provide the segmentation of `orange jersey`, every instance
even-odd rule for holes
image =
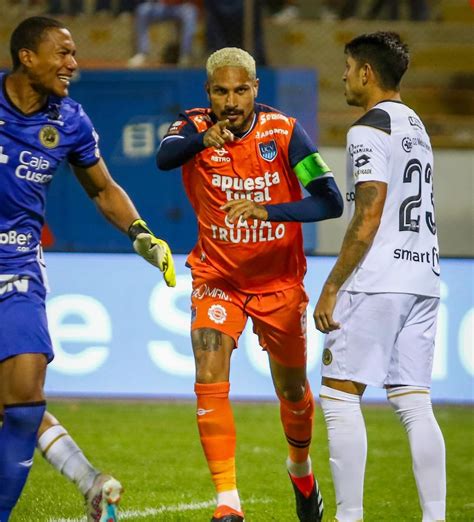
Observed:
[[[296,120],[264,105],[262,110],[256,113],[256,121],[250,131],[219,149],[208,147],[194,156],[182,167],[185,189],[196,214],[198,223],[198,241],[187,260],[193,271],[198,274],[210,268],[224,276],[228,282],[241,291],[252,294],[265,293],[292,287],[300,283],[306,271],[306,260],[304,255],[301,224],[293,222],[265,222],[254,219],[231,224],[226,218],[226,212],[219,207],[232,199],[247,198],[259,204],[273,204],[300,200],[302,196],[299,182],[289,163],[288,148]],[[210,109],[195,109],[186,112],[186,116],[199,132],[204,132],[214,124],[210,116]]]

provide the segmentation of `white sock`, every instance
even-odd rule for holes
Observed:
[[[230,490],[218,493],[217,494],[217,504],[218,506],[222,505],[226,505],[241,512],[241,505],[238,490],[234,489],[235,490]]]
[[[343,392],[323,385],[320,391],[320,400],[326,423],[328,432],[331,470],[335,489],[337,509],[336,517],[339,522],[353,522],[363,520],[363,491],[365,468],[367,452],[367,441],[365,425],[360,406],[360,396]]]
[[[387,398],[398,415],[408,434],[414,472],[421,506],[423,513],[423,522],[444,521],[446,505],[446,481],[445,448],[443,436],[433,413],[429,389],[415,386],[401,386],[387,390]]]
[[[300,478],[308,476],[312,473],[312,466],[311,459],[309,456],[305,462],[294,462],[288,457],[286,461],[287,469],[290,474],[295,477]]]
[[[77,485],[80,491],[84,494],[91,488],[95,478],[99,472],[94,468],[86,458],[81,450],[67,432],[61,425],[54,425],[45,431],[38,439],[37,446],[47,461],[56,469]]]

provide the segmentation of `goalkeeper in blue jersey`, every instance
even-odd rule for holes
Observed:
[[[81,106],[68,97],[69,84],[77,68],[74,43],[70,33],[60,22],[50,18],[32,17],[21,22],[12,33],[10,44],[13,71],[0,75],[0,268],[0,407],[3,413],[3,425],[0,431],[0,522],[7,522],[19,498],[29,472],[36,442],[49,461],[75,483],[86,497],[89,520],[116,521],[116,508],[122,489],[118,481],[95,470],[62,426],[46,411],[43,387],[47,365],[54,357],[45,314],[46,277],[41,254],[40,233],[44,222],[45,204],[48,188],[62,160],[69,162],[79,182],[107,220],[123,232],[129,234],[136,252],[161,270],[168,286],[176,285],[172,256],[167,244],[153,235],[122,188],[112,179],[99,152],[97,134]]]

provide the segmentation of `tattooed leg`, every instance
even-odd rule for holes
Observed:
[[[230,360],[232,352],[235,346],[234,340],[229,336],[217,330],[210,328],[202,328],[193,331],[191,335],[194,355],[196,366],[196,383],[212,383],[228,381],[230,369]]]

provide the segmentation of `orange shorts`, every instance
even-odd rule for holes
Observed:
[[[258,337],[260,346],[268,352],[277,363],[287,367],[301,367],[306,365],[306,309],[309,300],[302,283],[293,287],[276,292],[261,294],[249,294],[241,292],[228,283],[222,276],[209,272],[205,273],[193,274],[193,289],[191,301],[191,330],[206,328],[215,329],[233,338],[237,347],[238,340],[244,329],[248,318],[252,319],[254,332]]]

